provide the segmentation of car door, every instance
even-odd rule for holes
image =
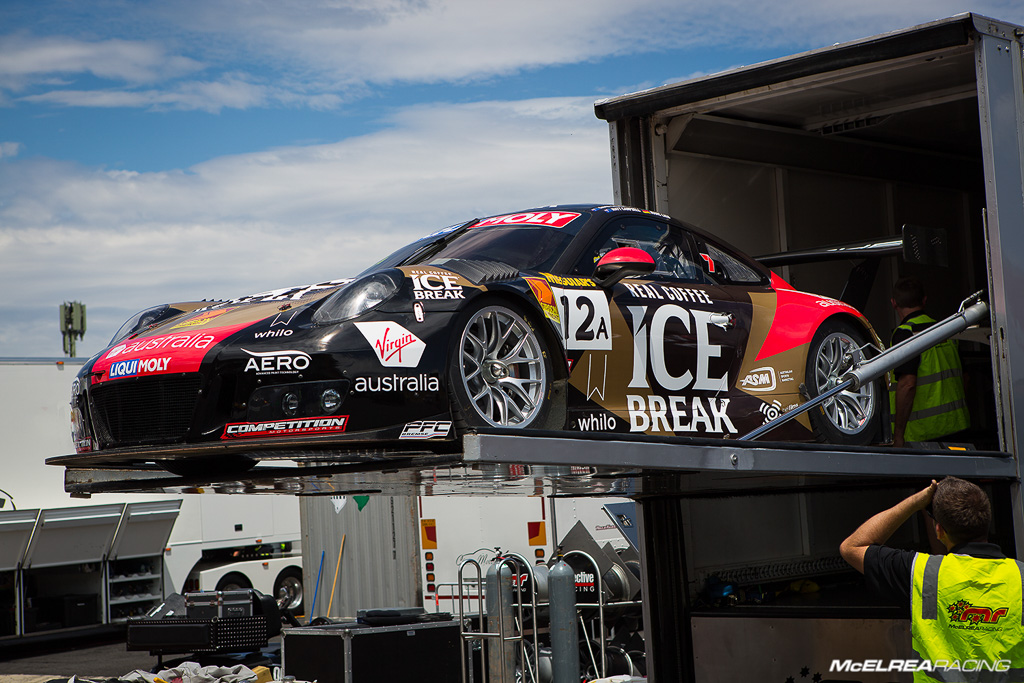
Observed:
[[[655,261],[655,271],[642,277],[627,277],[609,290],[598,287],[559,287],[555,293],[563,339],[571,361],[568,426],[585,431],[618,431],[667,435],[728,436],[739,433],[730,408],[731,394],[749,330],[750,305],[730,296],[729,288],[709,278],[702,259],[695,256],[696,243],[686,229],[640,214],[615,217],[606,224],[576,265],[574,275],[590,275],[601,256],[617,247],[634,247],[646,251]]]

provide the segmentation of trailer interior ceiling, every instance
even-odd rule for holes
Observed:
[[[940,318],[953,312],[967,295],[987,288],[985,220],[986,187],[978,92],[978,53],[971,14],[909,30],[597,103],[596,115],[611,122],[617,201],[667,213],[707,229],[754,256],[898,235],[906,224],[943,229],[949,258],[946,263],[910,264],[896,258],[882,259],[864,311],[884,341],[897,323],[888,298],[891,284],[902,275],[915,274],[925,283],[931,315]],[[972,383],[971,400],[977,444],[983,448],[999,448],[989,347],[965,342],[960,348]],[[776,270],[797,288],[840,297],[853,263],[844,269],[833,262],[790,266]]]

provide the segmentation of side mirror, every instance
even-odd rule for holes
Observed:
[[[593,279],[602,288],[610,288],[626,276],[649,274],[655,270],[655,263],[653,257],[644,250],[634,247],[621,247],[612,250],[605,254],[597,263]]]

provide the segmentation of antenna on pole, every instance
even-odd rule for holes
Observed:
[[[86,307],[84,303],[78,302],[64,302],[60,307],[60,327],[63,338],[63,347],[65,355],[72,357],[76,357],[75,339],[84,337],[86,329]]]

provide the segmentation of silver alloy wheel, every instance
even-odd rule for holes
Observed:
[[[832,332],[819,344],[814,361],[814,381],[817,391],[816,395],[820,395],[839,384],[841,376],[852,367],[852,361],[861,362],[865,357],[863,351],[859,349],[857,343],[850,335],[839,332]],[[822,408],[829,422],[838,430],[847,434],[857,434],[870,424],[874,411],[874,383],[867,383],[855,391],[845,390],[823,404]]]
[[[301,605],[303,601],[303,588],[301,579],[289,575],[284,577],[281,581],[278,591],[277,599],[279,604],[289,609],[294,609]],[[282,600],[285,600],[282,605]]]
[[[460,339],[459,355],[462,384],[473,408],[482,419],[493,426],[527,427],[540,413],[547,386],[547,372],[540,342],[530,325],[512,310],[499,306],[490,306],[477,311],[468,321]]]

